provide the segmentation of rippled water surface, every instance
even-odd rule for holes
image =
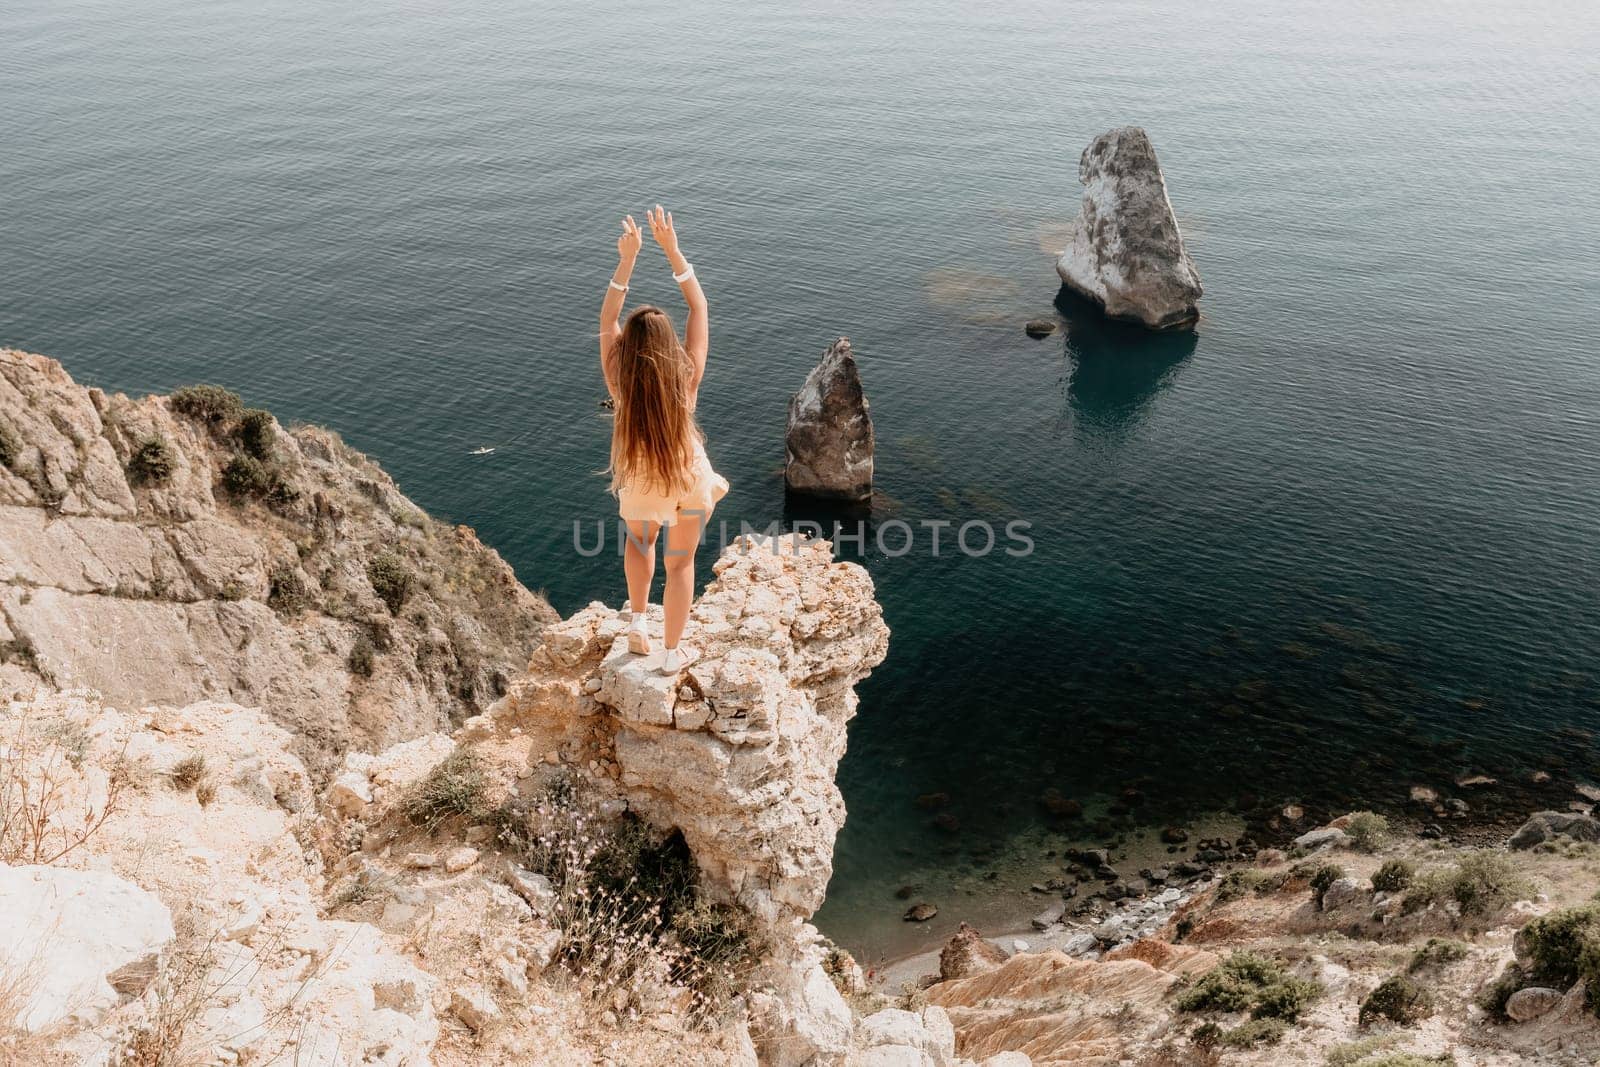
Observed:
[[[759,4],[688,0],[670,5],[274,0],[9,0],[0,13],[0,342],[57,355],[81,381],[136,392],[219,379],[289,419],[327,423],[379,459],[432,512],[473,525],[564,611],[623,594],[617,562],[573,555],[572,520],[609,513],[593,334],[619,213],[670,203],[713,305],[712,365],[700,406],[713,457],[735,486],[721,514],[760,525],[785,516],[780,473],[785,400],[834,335],[855,341],[878,427],[880,488],[901,519],[1028,520],[1037,550],[1028,558],[866,554],[895,636],[889,662],[866,683],[840,779],[850,811],[823,925],[869,955],[899,950],[1034,877],[1046,847],[1080,835],[1300,800],[1317,809],[1403,799],[1406,783],[1480,771],[1519,781],[1537,766],[1577,779],[1593,775],[1600,701],[1600,369],[1593,324],[1600,305],[1600,15],[1588,0],[1320,4],[1260,2]],[[1076,156],[1095,133],[1128,122],[1150,130],[1207,293],[1197,334],[1156,337],[1106,325],[1058,296],[1048,253],[1077,207]],[[1049,787],[1089,807],[1084,829],[1046,827],[1037,800]],[[679,306],[665,267],[647,249],[632,296]],[[899,883],[946,906],[930,929],[900,925]],[[1043,343],[1023,337],[1021,321],[1056,313],[1067,328]],[[915,797],[948,793],[943,830]],[[1128,788],[1140,791],[1128,817],[1106,808]]]

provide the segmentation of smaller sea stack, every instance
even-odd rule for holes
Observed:
[[[822,358],[790,401],[787,426],[785,481],[788,492],[823,499],[856,502],[869,501],[873,485],[874,435],[869,404],[862,387],[855,358],[848,338],[840,337],[823,353]]]

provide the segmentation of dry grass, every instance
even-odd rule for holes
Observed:
[[[30,1003],[30,991],[36,982],[36,966],[32,964],[20,965],[9,963],[0,972],[0,1064],[26,1064],[32,1067],[48,1067],[69,1062],[67,1057],[54,1050],[55,1040],[61,1035],[59,1026],[40,1031],[29,1031],[22,1021]]]
[[[671,1011],[698,1025],[712,1025],[748,977],[760,955],[747,920],[736,908],[712,902],[696,889],[697,874],[680,838],[662,838],[636,819],[609,819],[565,784],[553,788],[527,812],[500,816],[502,841],[516,841],[528,866],[549,878],[555,899],[548,916],[563,937],[558,954],[585,998],[597,1011],[613,1011],[622,1020],[654,1012]]]
[[[119,808],[124,780],[116,774],[110,776],[104,795],[97,804],[92,797],[81,796],[71,748],[25,719],[0,744],[0,863],[47,865],[59,861],[84,844]]]

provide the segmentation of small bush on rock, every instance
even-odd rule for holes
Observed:
[[[222,478],[224,487],[228,493],[239,498],[264,496],[272,484],[271,474],[260,461],[250,456],[236,455],[224,467]]]
[[[1416,973],[1430,968],[1443,967],[1466,958],[1470,953],[1470,947],[1462,941],[1440,938],[1431,938],[1413,954],[1407,968],[1408,973]]]
[[[141,442],[130,456],[127,468],[128,474],[135,485],[157,485],[165,483],[170,477],[173,470],[173,459],[167,444],[159,438],[150,438]]]
[[[173,788],[179,791],[186,791],[196,788],[206,777],[206,761],[202,753],[194,753],[174,765],[170,773],[170,778]]]
[[[173,411],[205,423],[216,424],[235,417],[242,409],[242,401],[238,394],[222,387],[210,384],[198,384],[181,388],[173,392],[169,399],[169,406]]]
[[[398,615],[410,591],[412,580],[412,571],[397,554],[386,552],[375,557],[367,566],[368,577],[375,594],[386,604],[392,614]]]
[[[308,588],[295,568],[287,565],[278,565],[269,575],[268,605],[281,614],[291,616],[300,614],[309,606],[311,599]]]
[[[1253,1018],[1294,1021],[1306,1005],[1322,992],[1319,983],[1293,977],[1276,961],[1248,951],[1234,953],[1200,979],[1177,999],[1177,1009],[1182,1011],[1250,1012]]]
[[[260,409],[246,409],[240,416],[234,431],[234,436],[246,453],[260,460],[266,461],[271,457],[276,438],[273,418],[270,412]]]
[[[1370,811],[1362,811],[1350,814],[1345,829],[1349,839],[1350,846],[1358,851],[1371,852],[1382,846],[1391,837],[1390,824],[1386,817]]]
[[[371,677],[374,669],[376,650],[374,643],[368,632],[363,631],[356,636],[347,659],[347,667],[353,673],[363,677]]]
[[[1309,885],[1315,902],[1320,906],[1323,894],[1337,881],[1345,876],[1345,871],[1341,866],[1331,863],[1306,863],[1298,865],[1291,873],[1291,877],[1304,878]]]
[[[1531,892],[1531,886],[1506,855],[1490,850],[1484,850],[1467,855],[1461,860],[1451,886],[1451,894],[1460,906],[1464,914],[1482,916],[1495,914],[1515,901]]]
[[[412,824],[432,829],[447,819],[459,815],[477,816],[484,813],[483,798],[486,782],[485,772],[479,758],[468,749],[458,748],[436,766],[407,792],[400,802],[401,811]]]
[[[1531,886],[1507,856],[1491,850],[1484,850],[1464,856],[1455,867],[1429,871],[1415,878],[1406,893],[1403,904],[1405,912],[1416,912],[1438,902],[1455,901],[1464,916],[1483,917],[1495,915],[1516,900],[1531,892]]]
[[[1218,905],[1230,902],[1252,893],[1257,896],[1265,896],[1282,888],[1289,872],[1276,872],[1250,868],[1242,868],[1230,872],[1222,879],[1214,896],[1213,903]]]
[[[1221,1034],[1218,1039],[1221,1044],[1234,1048],[1245,1049],[1263,1045],[1270,1045],[1278,1043],[1288,1031],[1288,1024],[1278,1018],[1261,1018],[1250,1020]]]
[[[1502,1020],[1506,1019],[1506,1003],[1513,994],[1531,983],[1529,976],[1520,966],[1513,962],[1507,965],[1497,978],[1483,989],[1478,1001],[1479,1006],[1492,1017]]]
[[[1359,1009],[1358,1022],[1364,1026],[1381,1017],[1402,1025],[1410,1025],[1431,1014],[1433,1003],[1431,994],[1414,980],[1404,975],[1394,975],[1384,981],[1365,998]]]
[[[1585,986],[1590,1009],[1600,1015],[1600,903],[1591,903],[1546,914],[1529,922],[1518,935],[1529,962],[1529,983],[1565,990],[1580,982]]]
[[[0,465],[12,469],[20,457],[23,447],[21,439],[8,423],[0,422]]]
[[[1410,885],[1416,873],[1414,865],[1405,859],[1391,859],[1383,863],[1371,876],[1372,887],[1376,892],[1392,893],[1403,889]]]

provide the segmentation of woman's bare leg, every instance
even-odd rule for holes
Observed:
[[[664,564],[666,575],[663,603],[665,614],[665,648],[676,649],[685,628],[694,593],[694,557],[700,538],[705,516],[697,511],[679,511],[677,522],[667,528]]]
[[[660,524],[646,521],[627,522],[628,536],[624,552],[624,566],[628,589],[630,609],[636,614],[644,612],[647,605],[655,567],[656,557],[655,546]]]

